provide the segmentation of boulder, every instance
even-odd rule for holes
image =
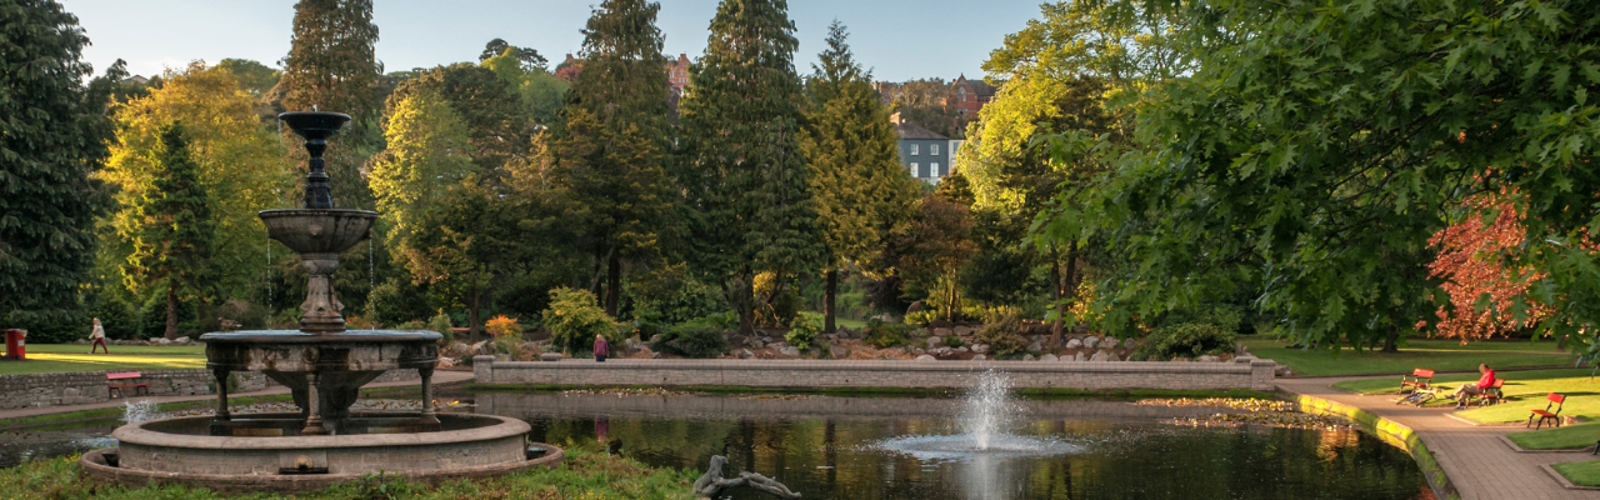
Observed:
[[[739,359],[750,359],[756,356],[748,349],[740,349],[735,353]]]
[[[1132,349],[1136,347],[1136,339],[1130,338],[1123,341],[1123,347]]]
[[[940,337],[947,337],[954,334],[954,330],[949,328],[932,328],[931,331],[933,336]]]
[[[1022,358],[1022,361],[1035,361],[1034,355],[1028,354]]]
[[[962,325],[954,327],[952,331],[955,335],[964,337],[966,336],[970,336],[974,334],[974,329],[971,327]]]
[[[1080,351],[1074,355],[1072,360],[1078,362],[1083,362],[1088,360],[1086,355]]]
[[[1039,360],[1046,362],[1055,362],[1059,360],[1058,357],[1052,354],[1047,353],[1040,356]]]
[[[1083,344],[1082,340],[1074,338],[1067,341],[1066,346],[1067,349],[1075,349],[1082,348]]]
[[[829,353],[832,357],[837,358],[842,358],[847,357],[850,353],[850,349],[840,346],[829,346]]]
[[[437,368],[450,368],[456,366],[456,359],[454,358],[441,356],[438,361]]]
[[[955,348],[956,353],[957,352],[963,352],[961,353],[969,352],[969,348],[965,346],[960,347]]]
[[[938,336],[932,336],[927,339],[927,344],[929,348],[936,348],[943,344],[942,343],[943,339]]]
[[[1100,350],[1095,353],[1089,360],[1095,362],[1110,361],[1113,355],[1107,350]]]
[[[983,354],[989,350],[989,346],[984,344],[977,344],[972,346],[971,351],[976,353]]]
[[[923,354],[915,358],[916,361],[936,361],[936,358],[934,356]]]
[[[920,301],[915,301],[910,305],[906,311],[906,315],[909,315],[913,313],[920,312],[924,310],[924,304]]]
[[[549,352],[540,355],[540,361],[551,362],[560,361],[563,357],[561,353]]]
[[[759,338],[754,338],[750,340],[750,348],[755,349],[761,349],[765,347],[766,343],[763,339]]]
[[[919,347],[911,348],[911,352],[915,354],[924,354],[925,350]]]
[[[470,345],[471,350],[470,352],[474,354],[483,354],[488,355],[493,354],[493,348],[489,341],[485,340]]]
[[[779,354],[789,357],[798,357],[800,354],[799,350],[793,346],[787,345],[783,345],[778,348]]]
[[[1222,358],[1212,355],[1203,355],[1196,358],[1196,362],[1220,362]]]
[[[928,351],[931,353],[938,356],[943,356],[955,351],[948,347],[939,347]]]
[[[159,338],[152,340],[153,344],[151,345],[167,346],[171,345],[172,341],[168,339],[164,338]]]
[[[1041,342],[1036,341],[1028,346],[1025,350],[1032,352],[1038,352],[1044,350]]]
[[[982,354],[978,354],[972,358],[972,361],[982,361],[987,359],[987,357],[986,356]]]
[[[191,338],[187,336],[183,336],[173,340],[173,344],[178,345],[187,345],[191,343]]]

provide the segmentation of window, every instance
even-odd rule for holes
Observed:
[[[931,144],[930,147],[930,155],[934,155],[936,156],[940,154],[940,146],[937,144]]]
[[[914,143],[910,145],[910,151],[909,155],[919,155],[920,145]]]
[[[911,162],[909,165],[910,174],[914,177],[920,177],[918,172],[919,168],[919,164],[916,162]]]
[[[940,177],[940,164],[936,162],[930,164],[928,175],[929,177],[933,177],[935,178]]]

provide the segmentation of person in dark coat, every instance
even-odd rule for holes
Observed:
[[[609,354],[609,346],[603,335],[597,334],[593,349],[596,362],[604,362]]]

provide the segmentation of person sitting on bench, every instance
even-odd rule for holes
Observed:
[[[1474,396],[1481,395],[1483,390],[1492,386],[1495,379],[1495,372],[1485,364],[1480,364],[1479,370],[1482,375],[1476,383],[1463,384],[1452,394],[1448,397],[1457,401],[1456,409],[1465,407],[1466,396]]]

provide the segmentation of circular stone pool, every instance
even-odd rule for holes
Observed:
[[[120,427],[111,434],[119,443],[118,447],[86,453],[79,461],[89,476],[133,486],[155,481],[174,481],[225,491],[305,491],[370,474],[396,474],[423,481],[496,475],[540,465],[551,465],[562,461],[561,449],[541,444],[531,450],[525,438],[531,427],[522,420],[489,415],[441,414],[441,431],[358,434],[323,436],[272,435],[277,429],[255,436],[210,436],[208,430],[212,417],[185,417],[146,421]],[[388,421],[399,415],[376,412],[353,415],[353,420]],[[295,414],[263,414],[252,416],[265,421],[294,421]]]

